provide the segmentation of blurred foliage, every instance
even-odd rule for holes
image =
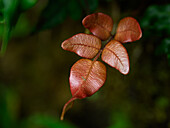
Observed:
[[[37,0],[1,0],[0,3],[0,13],[1,25],[0,30],[2,35],[1,34],[0,36],[2,36],[2,40],[0,55],[3,55],[5,53],[8,42],[11,32],[11,31],[16,24],[21,13],[26,10],[32,7],[36,4]]]
[[[46,115],[36,114],[37,115],[33,115],[27,119],[22,122],[21,123],[20,128],[40,128],[38,127],[43,128],[77,128],[71,124],[67,122],[63,122],[58,120],[54,117]]]
[[[169,65],[170,63],[170,37],[168,38],[164,38],[159,46],[157,47],[156,52],[157,55],[161,55],[166,54],[169,61]]]
[[[154,38],[160,39],[161,37],[161,44],[158,45],[156,50],[156,54],[158,55],[162,55],[163,54],[167,55],[168,60],[170,65],[170,4],[166,4],[168,5],[153,5],[149,7],[148,8],[145,13],[143,19],[141,21],[141,25],[144,29],[145,33],[144,33],[147,38],[153,35],[154,32]]]
[[[111,124],[113,124],[108,128],[133,128],[132,124],[129,117],[127,116],[129,115],[125,115],[128,113],[120,111],[117,111],[113,113],[112,118]]]
[[[18,120],[19,114],[20,100],[18,96],[14,90],[8,88],[2,88],[2,86],[1,85],[0,94],[0,120],[0,127],[3,128],[75,128],[73,125],[67,122],[65,122],[59,121],[59,117],[58,116],[58,121],[56,117],[48,116],[49,115],[36,114],[32,115],[26,119],[20,120]]]
[[[82,12],[85,11],[88,13],[91,13],[97,8],[98,4],[98,0],[64,0],[49,0],[47,5],[45,9],[42,12],[36,27],[34,31],[40,31],[38,30],[48,29],[53,27],[57,25],[62,23],[68,16],[75,20],[82,18]]]
[[[15,128],[16,126],[17,117],[18,115],[17,116],[18,112],[18,107],[19,103],[17,94],[12,90],[3,88],[1,86],[0,91],[0,120],[1,118],[0,123],[0,127],[3,128],[10,128],[14,127]]]
[[[88,13],[91,13],[97,8],[98,4],[98,0],[68,0],[48,0],[48,2],[45,8],[43,9],[38,21],[34,28],[32,26],[32,33],[38,32],[38,31],[51,28],[57,25],[62,23],[68,16],[75,20],[80,20],[78,19],[82,18],[82,12],[84,11]],[[6,49],[11,33],[12,30],[19,21],[17,20],[19,19],[21,14],[26,11],[33,7],[38,1],[39,0],[1,0],[0,3],[0,37],[4,38],[2,40],[1,50],[0,54],[2,54],[3,55],[6,50]]]

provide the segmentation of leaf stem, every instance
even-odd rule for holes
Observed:
[[[101,48],[95,57],[94,57],[93,61],[96,61],[99,57],[102,52],[102,50]]]
[[[105,42],[107,43],[103,46],[102,51],[108,43],[112,40],[113,40],[115,35],[111,35],[107,42]]]
[[[115,35],[111,35],[107,42],[106,43],[103,47],[104,48],[101,48],[97,54],[93,59],[93,61],[96,61],[99,57],[106,45],[112,40],[113,40]]]
[[[75,97],[73,97],[64,105],[60,119],[61,120],[65,119],[64,118],[64,116],[66,112],[68,109],[72,107],[73,103],[74,100],[78,98]],[[72,101],[71,107],[68,108],[67,107],[69,103],[70,104],[71,103]],[[67,110],[65,109],[67,108]]]

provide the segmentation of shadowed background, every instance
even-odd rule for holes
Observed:
[[[170,2],[167,0],[139,0],[137,1],[131,0],[42,0],[24,0],[16,2],[18,0],[0,0],[0,45],[4,40],[4,35],[6,40],[7,49],[0,59],[0,127],[5,128],[95,128],[170,128],[170,45]],[[63,105],[68,101],[71,96],[68,79],[71,66],[79,59],[82,58],[73,53],[65,51],[61,48],[61,43],[75,34],[84,32],[85,30],[81,22],[86,15],[97,12],[102,12],[112,17],[114,22],[113,34],[120,19],[127,16],[131,16],[137,19],[141,26],[143,34],[142,38],[138,41],[131,43],[124,44],[128,52],[130,60],[130,70],[129,74],[124,76],[115,69],[105,64],[107,69],[107,80],[101,89],[91,97],[80,100],[76,100],[71,110],[66,113],[64,122],[59,120]],[[15,2],[11,5],[7,2]],[[6,34],[6,28],[10,29]],[[35,3],[30,6],[31,1]]]

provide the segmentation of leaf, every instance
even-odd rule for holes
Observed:
[[[3,11],[3,16],[4,22],[3,20],[4,26],[3,36],[1,48],[0,55],[3,55],[5,52],[8,44],[8,40],[9,40],[12,28],[15,26],[17,21],[20,14],[18,10],[19,1],[17,0],[2,0],[1,3],[3,3],[4,6]]]
[[[88,58],[92,58],[97,54],[101,47],[101,40],[96,37],[93,35],[81,33],[76,35],[75,35],[72,37],[68,39],[63,42],[61,47],[65,50],[69,51],[74,52],[80,56],[83,57]]]
[[[87,13],[92,13],[97,9],[98,5],[98,0],[80,0],[80,2],[82,6],[85,10]]]
[[[8,41],[10,37],[11,29],[10,25],[6,24],[4,26],[3,36],[1,48],[0,55],[4,55],[5,52],[8,44]]]
[[[67,6],[69,15],[72,19],[76,20],[80,19],[82,15],[82,9],[80,5],[79,1],[75,0],[69,0],[68,2],[68,6],[67,4],[68,8]]]
[[[164,38],[161,43],[156,49],[156,54],[158,55],[161,54],[159,55],[166,54],[170,54],[170,38]]]
[[[29,117],[22,121],[21,122],[19,126],[16,128],[76,128],[75,126],[66,121],[64,122],[59,121],[56,117],[50,115],[44,114],[34,114],[30,116]]]
[[[87,59],[82,59],[78,61],[72,66],[70,74],[70,79],[69,77],[71,92],[73,97],[80,98],[80,99],[83,98],[90,96],[96,92],[104,83],[106,78],[106,69],[104,64],[103,64],[99,61],[94,61]]]
[[[83,24],[85,28],[87,28],[96,36],[102,40],[107,40],[111,34],[111,33],[113,26],[113,21],[111,17],[105,14],[101,13],[96,13],[89,15],[84,18],[82,22],[82,24]]]
[[[21,0],[20,4],[20,8],[24,11],[25,11],[33,7],[38,1],[39,0]]]
[[[68,3],[67,0],[48,0],[47,6],[46,6],[42,12],[41,11],[40,17],[36,26],[33,31],[33,33],[34,33],[41,30],[48,29],[49,29],[59,24],[60,24],[66,19],[67,15],[67,8],[66,4]]]
[[[128,74],[129,70],[129,61],[128,54],[124,46],[119,42],[115,40],[111,40],[105,47],[102,53],[102,60],[111,66],[115,68],[121,72],[123,74]]]
[[[142,28],[146,30],[147,30],[144,34],[148,33],[148,37],[152,36],[153,31],[154,33],[154,37],[156,33],[158,35],[165,36],[167,33],[169,36],[170,32],[170,4],[166,4],[164,5],[152,5],[147,8],[144,14],[144,15],[141,20],[141,24],[140,22]]]
[[[104,64],[99,61],[92,61],[88,59],[81,59],[78,61],[72,66],[69,79],[71,92],[72,93],[72,97],[64,106],[63,111],[61,116],[61,120],[63,120],[64,115],[65,111],[66,108],[69,103],[76,99],[80,99],[91,96],[92,95],[102,87],[106,79],[106,68]]]
[[[115,37],[115,40],[122,42],[120,43],[132,42],[138,40],[142,37],[142,32],[139,24],[136,19],[135,19],[131,17],[127,17],[125,18],[124,18],[120,21],[118,25],[117,30]]]

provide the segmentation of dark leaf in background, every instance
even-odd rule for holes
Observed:
[[[167,57],[170,65],[170,38],[165,38],[157,48],[156,50],[156,54],[159,55],[163,55],[163,54],[167,55]]]
[[[3,31],[1,32],[3,37],[1,46],[1,54],[3,55],[5,53],[8,42],[10,37],[11,31],[16,24],[21,13],[26,10],[34,6],[37,2],[37,0],[20,0],[22,1],[18,0],[4,0],[0,1],[0,22],[3,24],[0,29]]]
[[[66,122],[62,122],[58,120],[57,119],[57,118],[50,115],[40,114],[37,114],[33,115],[26,119],[22,122],[21,121],[20,128],[76,128],[75,126],[70,123],[69,123],[65,121]]]
[[[67,7],[68,9],[68,14],[72,19],[77,20],[81,18],[82,14],[82,9],[79,2],[77,1],[79,0],[69,0],[68,3]]]
[[[3,2],[4,1],[0,0],[0,23],[1,25],[4,21],[3,12],[4,14],[3,10],[4,12],[4,7]]]
[[[20,5],[21,10],[25,11],[26,10],[32,7],[36,4],[38,0],[21,0]]]
[[[97,9],[98,5],[98,0],[80,0],[82,7],[83,5],[84,11],[85,9],[87,13],[91,13],[95,11]]]
[[[88,9],[88,11],[92,12],[97,8],[98,4],[98,0],[80,0],[82,1],[76,0],[49,0],[49,1],[46,7],[42,12],[36,27],[35,26],[34,32],[46,29],[49,29],[57,25],[62,23],[68,16],[75,20],[76,20],[80,19],[82,15],[82,11]]]
[[[12,28],[16,23],[19,16],[17,13],[18,5],[19,1],[17,0],[3,0],[3,19],[4,25],[3,30],[4,28],[3,32],[3,36],[1,48],[1,54],[5,54],[3,53],[7,50],[6,49],[10,35],[11,30]]]
[[[19,100],[18,96],[15,91],[9,88],[3,88],[3,85],[0,84],[0,102],[1,100],[0,105],[0,127],[3,128],[12,128],[10,127],[16,128],[18,115],[19,105]]]
[[[144,29],[145,33],[145,37],[150,38],[151,38],[151,36],[157,40],[162,40],[162,42],[159,42],[158,46],[156,50],[156,55],[159,55],[166,54],[169,61],[170,63],[170,52],[169,54],[170,48],[169,44],[170,42],[170,4],[166,4],[168,5],[153,5],[149,7],[148,8],[145,13],[145,14],[143,18],[141,21],[141,27]],[[154,37],[153,35],[154,32]]]
[[[42,12],[40,16],[39,20],[35,29],[34,32],[45,29],[48,29],[57,25],[63,22],[65,19],[67,15],[67,11],[66,8],[67,8],[66,4],[68,3],[67,0],[49,0],[47,5],[45,9]]]
[[[62,23],[66,18],[68,16],[75,20],[76,20],[80,19],[82,15],[82,11],[87,9],[85,8],[88,8],[89,11],[92,12],[97,8],[98,4],[98,0],[86,0],[88,1],[82,0],[81,1],[75,0],[49,0],[47,5],[45,9],[42,12],[37,24],[33,30],[33,34],[34,33],[41,30],[48,29],[49,29],[57,25]],[[1,46],[1,54],[3,54],[6,50],[6,49],[10,35],[12,29],[16,24],[20,15],[22,12],[27,10],[32,7],[36,4],[38,0],[1,0],[0,3],[0,23],[1,23],[5,24],[2,26],[1,24],[0,29],[0,34],[3,35],[3,40]]]
[[[118,109],[116,112],[115,110],[112,114],[111,120],[111,124],[113,124],[108,128],[134,128],[133,125],[133,124],[129,118],[127,113],[119,111]],[[113,122],[115,123],[112,123]]]
[[[146,11],[144,16],[142,20],[141,21],[141,25],[143,28],[147,28],[148,31],[152,32],[152,30],[153,30],[155,34],[157,34],[155,33],[162,34],[160,33],[165,34],[161,32],[165,31],[163,32],[170,34],[170,4],[166,4],[168,5],[153,5],[149,7],[148,8]]]
[[[170,38],[165,38],[157,48],[156,51],[157,54],[170,54]]]

